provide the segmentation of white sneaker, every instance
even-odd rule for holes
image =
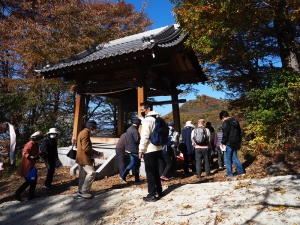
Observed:
[[[86,198],[87,199],[92,197],[92,195],[88,193],[84,193],[78,192],[77,196],[79,197],[77,198]]]

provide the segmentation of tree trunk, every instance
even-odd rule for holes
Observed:
[[[274,26],[278,43],[282,65],[283,68],[287,68],[291,69],[295,72],[299,73],[300,71],[299,66],[300,58],[299,45],[298,40],[296,34],[296,30],[293,24],[288,16],[288,9],[286,1],[283,0],[278,3],[278,5],[274,6],[275,10]]]

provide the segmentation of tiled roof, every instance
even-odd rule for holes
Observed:
[[[111,41],[107,43],[96,46],[71,57],[60,60],[60,63],[51,67],[45,68],[40,71],[41,73],[55,70],[94,61],[101,59],[112,57],[142,50],[147,49],[145,48],[151,49],[155,46],[161,48],[166,48],[174,46],[181,42],[186,36],[186,34],[182,32],[177,24],[167,26],[137,34]]]

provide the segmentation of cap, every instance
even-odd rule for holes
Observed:
[[[56,129],[57,128],[50,128],[48,133],[46,134],[57,134],[58,133]]]
[[[137,124],[141,125],[139,124],[141,124],[141,120],[138,118],[134,118],[132,121],[132,123]]]
[[[40,131],[36,131],[38,132],[33,133],[30,138],[34,139],[37,138],[42,138],[43,136],[42,132]]]
[[[89,128],[94,127],[98,125],[94,120],[90,120],[86,122],[86,128]]]
[[[198,122],[204,122],[206,120],[202,119],[199,119]]]
[[[174,126],[176,124],[172,121],[167,125],[170,126]]]

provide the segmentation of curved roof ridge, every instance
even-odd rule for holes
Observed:
[[[49,67],[45,68],[41,70],[43,72],[50,71],[71,66],[72,65],[76,65],[101,59],[117,56],[117,55],[128,54],[128,53],[146,49],[146,48],[151,49],[156,45],[159,47],[171,47],[179,43],[186,35],[185,33],[181,33],[181,31],[178,24],[174,24],[167,26],[148,31],[133,35],[114,40],[109,42],[100,44],[92,47],[78,54],[59,60],[59,64]]]
[[[157,33],[158,32],[162,32],[162,31],[169,26],[166,26],[152,30],[147,31],[140,33],[128,36],[114,40],[108,42],[103,45],[106,47],[107,47],[115,45],[129,42],[134,40],[141,39],[146,36],[150,36]]]

